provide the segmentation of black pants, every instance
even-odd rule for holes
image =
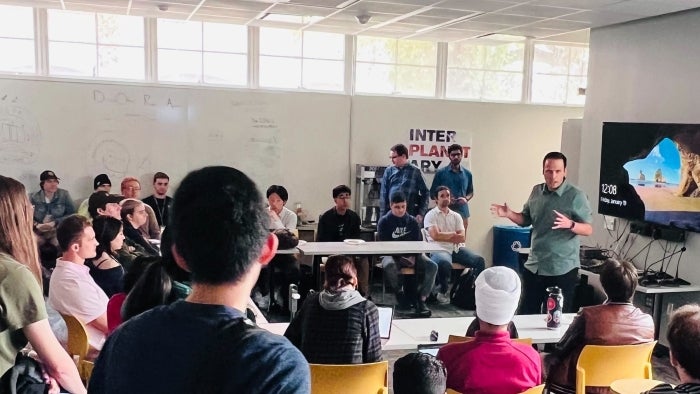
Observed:
[[[268,266],[262,269],[257,284],[262,295],[266,295],[274,291],[275,286],[279,287],[281,295],[283,299],[283,307],[288,310],[288,302],[289,284],[293,283],[298,285],[300,280],[300,270],[299,263],[293,255],[277,254],[270,262]],[[271,302],[273,302],[274,294],[270,294]]]
[[[557,286],[562,290],[562,294],[564,298],[563,313],[569,313],[574,312],[574,293],[575,287],[578,282],[578,267],[564,274],[556,276],[546,276],[535,274],[527,269],[523,269],[523,299],[518,314],[527,315],[546,313],[542,311],[542,304],[545,302],[548,295],[547,288],[553,286]]]

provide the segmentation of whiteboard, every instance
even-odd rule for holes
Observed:
[[[67,189],[76,201],[92,193],[92,180],[96,174],[107,173],[113,182],[113,192],[119,192],[119,182],[126,176],[135,176],[142,181],[142,199],[151,193],[152,174],[161,171],[168,173],[174,186],[191,170],[208,165],[225,165],[238,168],[254,179],[262,193],[271,184],[283,184],[290,192],[290,204],[299,201],[306,207],[326,207],[331,205],[330,191],[335,185],[346,183],[349,177],[350,97],[346,95],[290,92],[253,92],[240,90],[193,87],[168,87],[98,83],[13,79],[0,79],[0,173],[17,178],[32,192],[38,189],[40,171],[51,168],[61,179],[61,187]]]

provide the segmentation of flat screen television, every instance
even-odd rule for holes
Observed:
[[[700,124],[672,124],[603,122],[602,137],[598,213],[631,220],[647,222],[700,233]]]

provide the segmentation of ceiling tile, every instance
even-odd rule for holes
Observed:
[[[590,22],[575,21],[563,19],[559,18],[560,19],[549,19],[537,22],[530,25],[534,27],[554,29],[567,30],[576,30],[590,28]]]
[[[477,16],[472,19],[474,21],[490,23],[503,24],[514,26],[524,25],[536,22],[546,18],[541,18],[526,16],[497,14],[490,13]]]
[[[557,7],[541,6],[535,6],[527,4],[525,5],[521,5],[501,11],[497,12],[497,14],[504,14],[528,16],[547,18],[554,18],[569,14],[575,13],[581,11],[577,9]]]
[[[487,12],[491,12],[514,6],[514,2],[483,0],[447,0],[440,3],[438,7],[443,8]]]
[[[501,34],[515,35],[535,38],[548,37],[553,35],[560,34],[567,31],[561,30],[539,28],[530,26],[523,26],[521,27],[517,27],[503,31],[501,31]]]
[[[470,19],[470,20],[463,22],[458,23],[450,26],[451,29],[470,30],[475,30],[484,32],[486,31],[490,32],[497,31],[511,27],[506,24],[497,24],[481,22]]]
[[[555,6],[569,8],[575,8],[579,9],[592,10],[605,6],[628,0],[535,0],[529,4],[536,5]]]
[[[446,18],[439,18],[423,16],[422,14],[409,17],[402,20],[402,22],[406,23],[410,23],[424,25],[436,25],[450,21],[452,19]]]
[[[311,16],[320,16],[324,17],[336,11],[335,9],[318,7],[306,6],[291,5],[283,4],[278,4],[274,6],[268,11],[271,13],[288,15]]]

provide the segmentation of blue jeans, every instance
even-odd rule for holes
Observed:
[[[423,254],[419,254],[415,261],[415,267],[418,287],[417,292],[420,297],[427,297],[432,290],[438,270],[436,263]],[[402,286],[399,276],[399,269],[393,257],[391,256],[385,256],[382,260],[382,264],[386,279],[394,290],[398,292]]]
[[[460,264],[475,270],[475,274],[478,275],[485,267],[485,259],[464,247],[462,247],[456,252],[435,252],[430,254],[431,259],[437,264],[438,268],[437,281],[439,285],[439,291],[443,293],[447,292],[449,281],[452,271],[452,262]]]

